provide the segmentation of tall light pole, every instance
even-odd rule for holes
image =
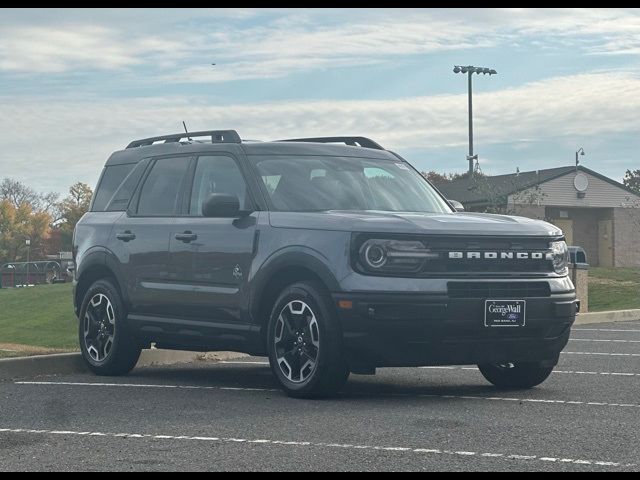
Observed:
[[[486,75],[487,74],[492,75],[497,74],[496,70],[485,67],[463,66],[455,66],[453,70],[454,73],[462,73],[468,75],[468,106],[469,128],[469,152],[467,156],[467,159],[469,163],[469,175],[473,177],[474,169],[474,160],[477,160],[478,156],[474,155],[473,142],[473,123],[472,100],[472,77],[473,73]]]

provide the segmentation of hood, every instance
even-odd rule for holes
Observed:
[[[326,212],[270,212],[270,224],[276,228],[293,228],[375,233],[400,233],[413,234],[495,236],[534,236],[557,237],[562,235],[562,231],[550,223],[523,217],[465,212],[449,213],[409,213],[368,211],[362,212],[340,211],[328,211]]]

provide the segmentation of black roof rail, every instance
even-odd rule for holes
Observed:
[[[327,137],[305,138],[290,139],[278,140],[282,142],[302,142],[325,143],[345,143],[346,145],[355,146],[380,150],[385,150],[380,144],[366,137],[358,136],[340,136],[336,137]]]
[[[189,139],[197,137],[211,137],[211,143],[243,143],[238,133],[234,130],[213,130],[211,131],[205,131],[182,133],[147,138],[133,141],[126,147],[127,149],[151,145],[156,142],[173,143],[179,142],[183,139]]]

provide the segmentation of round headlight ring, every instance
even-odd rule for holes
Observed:
[[[386,264],[387,260],[387,255],[386,251],[383,246],[375,243],[370,243],[372,244],[367,245],[364,252],[364,258],[368,266],[372,268],[381,268]]]

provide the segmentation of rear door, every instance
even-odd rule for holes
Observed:
[[[246,286],[256,241],[256,224],[259,213],[255,211],[255,204],[248,187],[247,178],[237,157],[230,153],[204,153],[197,158],[191,177],[190,192],[186,197],[184,215],[176,220],[174,232],[170,239],[172,268],[176,276],[176,283],[182,284],[183,316],[204,321],[211,331],[228,332],[235,329],[244,330],[246,326],[241,314],[243,298],[247,297]],[[236,195],[240,202],[240,209],[252,213],[236,218],[206,218],[202,216],[202,202],[212,193],[223,193]]]
[[[172,316],[179,312],[180,293],[172,279],[169,252],[171,235],[175,228],[176,216],[180,214],[187,175],[192,156],[173,156],[153,159],[136,193],[130,203],[129,209],[116,223],[112,233],[115,238],[111,243],[116,246],[118,258],[123,259],[123,266],[131,304],[131,314]]]

